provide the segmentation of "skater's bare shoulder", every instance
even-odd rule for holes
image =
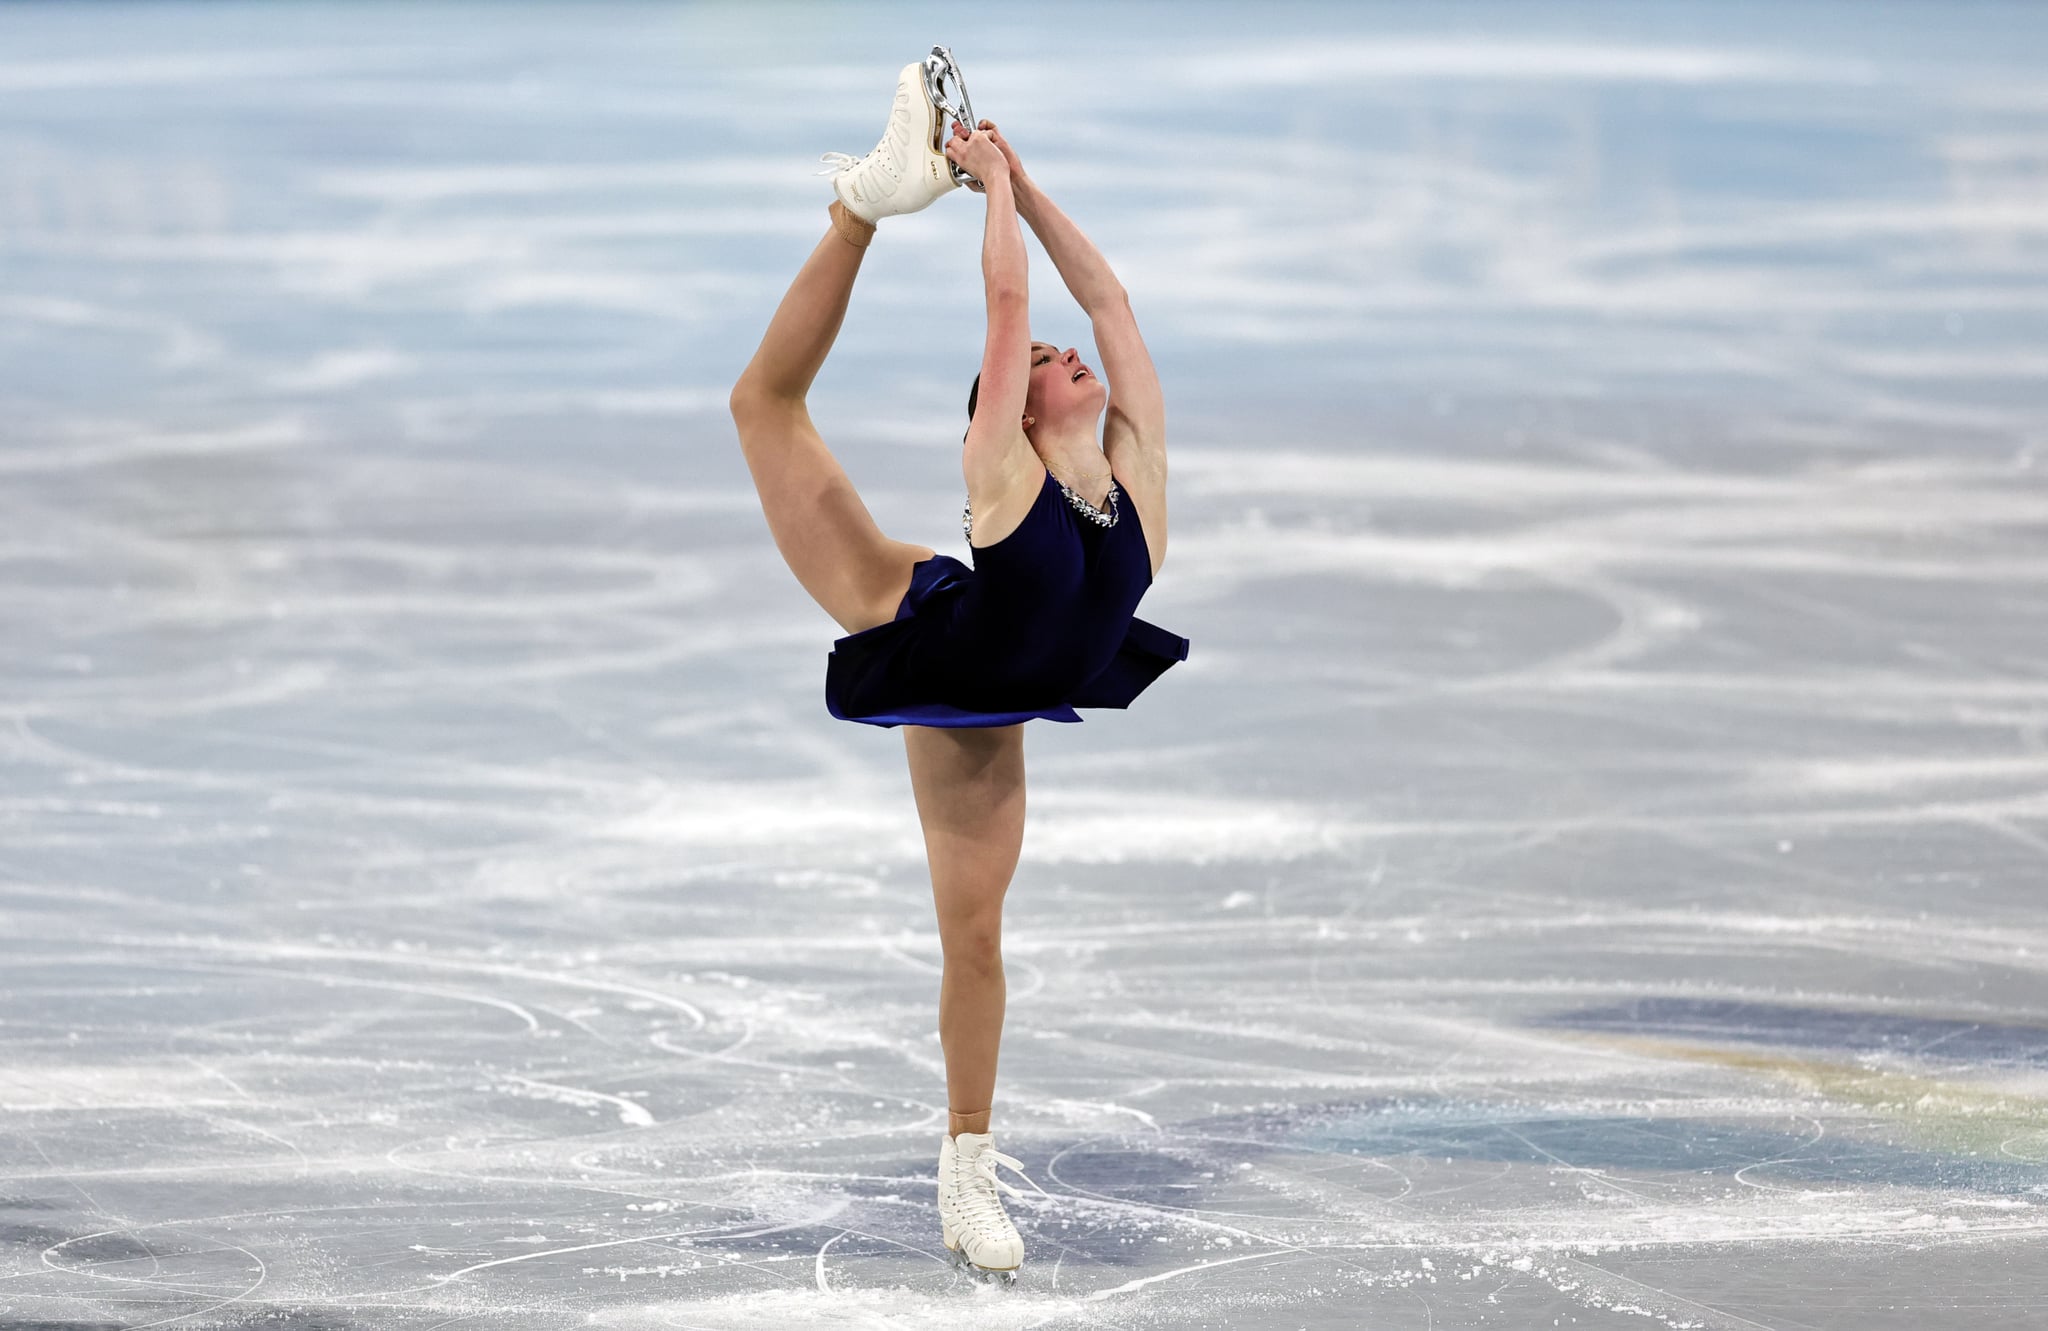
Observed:
[[[1045,471],[1023,427],[1023,412],[1028,389],[1030,349],[1027,302],[1021,290],[1014,297],[991,290],[988,311],[988,330],[979,382],[979,403],[966,435],[963,456],[964,478],[977,515],[1008,507],[1007,501],[1027,489],[1034,498]]]

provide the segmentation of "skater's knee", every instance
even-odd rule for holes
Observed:
[[[946,966],[961,967],[974,972],[993,972],[1001,969],[1001,942],[1000,919],[957,922],[942,932],[942,950]]]
[[[784,418],[805,412],[805,399],[802,394],[786,393],[750,373],[741,376],[729,395],[729,410],[736,423],[743,429],[751,425],[771,423],[779,418]]]

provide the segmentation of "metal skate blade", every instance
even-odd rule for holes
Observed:
[[[1010,1286],[1016,1284],[1018,1274],[1016,1269],[999,1270],[978,1266],[967,1257],[963,1249],[948,1249],[950,1265],[986,1285]]]
[[[923,63],[923,77],[927,96],[941,113],[941,129],[945,138],[950,138],[952,122],[956,120],[971,130],[978,128],[959,68],[948,47],[935,45]],[[959,165],[948,160],[948,166],[955,184],[981,184],[978,180]]]

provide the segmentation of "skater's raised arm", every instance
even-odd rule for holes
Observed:
[[[1006,163],[1018,213],[1033,230],[1053,260],[1074,299],[1092,319],[1099,308],[1127,302],[1127,294],[1104,257],[1071,220],[1035,184],[1023,167],[1014,149],[990,120],[982,119],[979,127],[1001,151]]]
[[[966,436],[963,465],[970,494],[999,495],[1040,465],[1021,425],[1029,378],[1028,267],[1007,165],[989,137],[956,124],[945,153],[980,180],[987,205],[982,261],[987,305],[987,330],[976,411]]]
[[[1104,428],[1104,450],[1113,466],[1131,467],[1133,460],[1118,456],[1135,450],[1141,463],[1164,470],[1165,418],[1162,392],[1153,362],[1140,334],[1126,290],[1096,246],[1026,174],[1016,154],[991,121],[983,119],[980,128],[1003,153],[1018,214],[1030,225],[1079,305],[1088,316],[1110,393]]]

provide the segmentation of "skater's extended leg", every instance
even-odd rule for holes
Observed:
[[[865,249],[848,235],[861,236],[838,215],[844,210],[835,203],[835,225],[821,239],[778,306],[758,350],[732,390],[729,407],[776,546],[806,590],[848,634],[892,620],[913,566],[934,553],[931,548],[885,537],[811,421],[805,398],[838,333]]]
[[[1022,725],[986,728],[942,728],[903,726],[913,788],[926,844],[943,953],[939,1022],[953,1132],[988,1132],[1006,998],[1001,952],[1002,904],[1020,856],[1026,806]]]
[[[762,400],[801,403],[834,343],[847,310],[853,286],[867,247],[848,239],[840,221],[844,205],[833,204],[834,223],[814,249],[780,303],[755,354],[733,390],[733,402]],[[871,235],[875,228],[851,219]]]

